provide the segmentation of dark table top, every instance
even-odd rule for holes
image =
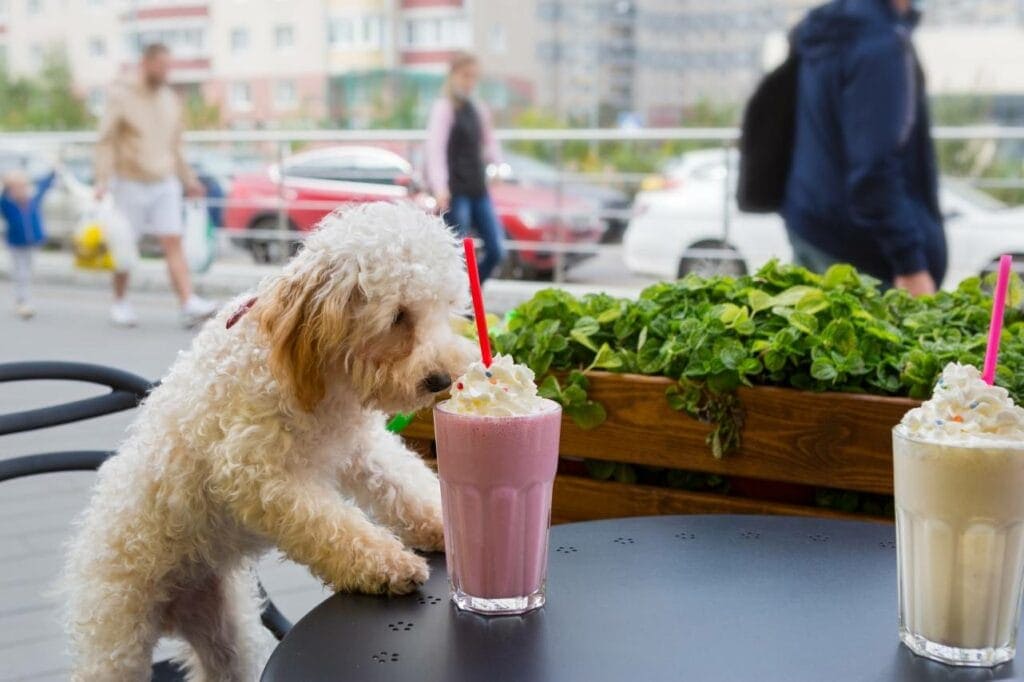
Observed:
[[[645,682],[678,681],[837,682],[1024,680],[1024,664],[1009,663],[994,669],[950,668],[915,656],[898,642],[894,528],[890,525],[802,518],[734,516],[673,516],[614,520],[563,525],[552,528],[547,606],[524,616],[486,617],[457,611],[450,602],[443,556],[432,556],[432,577],[417,594],[399,598],[333,595],[298,622],[272,656],[262,676],[263,682],[413,680],[420,682]]]

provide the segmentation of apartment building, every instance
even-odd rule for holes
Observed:
[[[686,112],[700,102],[725,103],[729,104],[744,101],[761,73],[765,36],[781,30],[812,3],[808,0],[735,0],[726,4],[718,0],[694,0],[684,3],[667,0],[643,0],[637,22],[638,40],[636,98],[638,108],[651,125],[673,125],[684,121]]]
[[[14,76],[36,73],[51,48],[67,54],[77,86],[98,111],[107,85],[132,66],[142,45],[158,41],[169,44],[175,57],[172,81],[188,97],[216,107],[227,127],[308,126],[324,122],[359,127],[375,122],[402,127],[421,125],[432,98],[437,96],[447,63],[456,51],[470,49],[480,56],[485,76],[483,91],[504,124],[526,106],[535,105],[587,125],[606,125],[636,120],[648,125],[675,125],[700,101],[741,102],[773,59],[765,54],[785,51],[785,31],[819,0],[256,0],[0,0],[0,58]],[[943,91],[1016,88],[1017,46],[1024,43],[1024,0],[928,0],[920,39],[934,88]],[[985,47],[999,46],[999,55],[985,53]],[[941,49],[956,42],[958,50]]]
[[[391,115],[390,125],[404,127],[423,120],[430,99],[437,91],[445,66],[456,51],[471,48],[470,24],[471,8],[462,0],[386,0],[355,2],[339,0],[327,0],[331,15],[328,39],[332,57],[328,65],[331,119],[339,125],[362,127]]]
[[[927,0],[923,3],[925,26],[1001,26],[1024,25],[1024,3],[1020,0]]]
[[[785,37],[789,29],[822,0],[630,0],[635,17],[633,107],[650,125],[670,125],[680,122],[688,108],[701,101],[742,103],[766,69],[778,62],[787,49]],[[930,79],[931,91],[936,94],[988,93],[999,94],[1022,92],[1021,68],[1024,49],[1024,0],[926,0],[923,4],[924,20],[916,35],[919,52]]]
[[[329,85],[332,117],[338,124],[359,127],[373,120],[381,120],[382,111],[390,113],[389,124],[398,127],[423,124],[432,100],[438,96],[449,61],[459,51],[470,50],[479,56],[484,76],[482,90],[502,122],[509,122],[515,113],[535,101],[541,65],[530,47],[536,39],[534,13],[523,10],[522,0],[399,0],[372,12],[383,13],[390,9],[393,22],[383,22],[381,32],[371,32],[374,38],[366,47],[369,58],[364,59],[363,68],[353,68],[353,59],[331,64]],[[365,11],[354,19],[356,23],[381,14],[366,15]]]
[[[396,29],[395,0],[326,0],[326,67],[328,72],[333,73],[351,70],[369,70],[394,68],[396,61],[395,57]]]
[[[7,69],[14,75],[28,75],[36,72],[43,66],[49,52],[56,49],[62,50],[74,68],[75,80],[84,94],[90,95],[91,102],[95,105],[99,102],[99,88],[113,80],[117,75],[121,66],[124,45],[120,31],[119,0],[0,0],[0,21],[4,61]]]
[[[271,125],[295,125],[303,122],[323,120],[326,110],[325,66],[328,52],[325,37],[325,6],[321,0],[212,0],[209,6],[209,56],[214,69],[202,86],[205,101],[219,104],[222,113],[234,127],[261,127]]]
[[[563,117],[597,126],[604,111],[628,111],[634,109],[633,75],[636,63],[636,32],[637,3],[630,0],[539,0],[535,9],[539,25],[535,54],[544,66],[538,103]]]
[[[540,0],[536,6],[540,37],[535,48],[543,66],[540,101],[566,117],[592,125],[605,125],[638,120],[649,125],[673,125],[681,123],[687,110],[702,101],[737,102],[746,96],[761,70],[765,36],[781,30],[817,0],[591,0]]]

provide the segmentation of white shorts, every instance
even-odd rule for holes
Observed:
[[[116,179],[112,185],[112,193],[116,207],[124,216],[137,236],[151,235],[158,236],[181,236],[183,232],[183,203],[181,182],[176,178],[172,177],[165,180],[149,183],[120,179]]]

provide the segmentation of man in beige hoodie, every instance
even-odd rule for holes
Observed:
[[[216,305],[195,295],[182,246],[182,194],[201,196],[204,189],[185,160],[182,145],[183,115],[179,100],[166,82],[171,62],[168,47],[155,43],[144,50],[139,66],[138,77],[114,87],[109,95],[96,149],[96,198],[101,199],[110,191],[117,208],[127,219],[137,235],[151,235],[157,238],[163,251],[171,281],[180,301],[182,323],[190,328],[216,312]],[[114,274],[114,303],[111,309],[111,321],[120,326],[135,326],[138,318],[127,300],[128,272],[118,272]]]

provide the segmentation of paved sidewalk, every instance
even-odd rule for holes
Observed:
[[[201,294],[214,298],[226,298],[256,286],[263,277],[274,274],[280,269],[280,265],[258,265],[236,255],[216,261],[207,273],[193,275],[196,288]],[[72,287],[79,289],[108,290],[110,285],[110,273],[82,270],[74,267],[71,254],[64,252],[45,251],[34,254],[34,281],[40,284]],[[542,282],[503,280],[490,280],[484,285],[488,307],[494,312],[503,313],[531,297],[539,290],[556,285]],[[156,258],[144,258],[132,274],[131,289],[132,293],[169,293],[169,283],[163,260]],[[648,282],[634,278],[630,283],[610,285],[597,282],[576,282],[562,283],[557,286],[578,295],[600,291],[623,297],[635,297]],[[10,280],[10,260],[0,253],[0,280]],[[0,306],[7,304],[0,300]]]
[[[60,285],[86,289],[110,289],[110,274],[106,272],[82,270],[74,266],[72,255],[67,251],[35,251],[33,266],[33,280],[43,285]],[[219,261],[206,273],[194,275],[196,287],[207,295],[220,297],[229,296],[255,286],[263,277],[277,272],[280,266],[262,266],[239,259]],[[131,292],[166,293],[170,291],[168,277],[163,260],[158,258],[143,258],[132,274]],[[0,279],[9,280],[11,264],[5,253],[0,260]]]

